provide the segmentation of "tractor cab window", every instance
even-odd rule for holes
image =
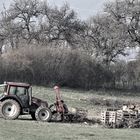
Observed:
[[[21,87],[11,86],[10,88],[10,92],[9,90],[10,94],[19,96],[23,95],[27,95],[27,89],[25,87]]]
[[[0,93],[2,93],[4,92],[2,91],[7,92],[7,88],[8,86],[4,84],[0,84]]]
[[[14,86],[10,86],[10,90],[9,93],[13,95],[17,94],[16,93],[16,87]]]
[[[16,95],[20,96],[21,95],[27,95],[27,89],[24,87],[17,87]]]

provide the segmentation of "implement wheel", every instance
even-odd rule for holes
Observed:
[[[18,118],[18,117],[20,114],[20,107],[19,103],[14,100],[10,99],[6,99],[8,100],[3,101],[0,106],[0,112],[1,116],[5,119],[13,120],[17,118]]]
[[[52,116],[51,110],[48,108],[42,106],[38,108],[35,113],[35,117],[37,121],[48,122],[51,120]]]

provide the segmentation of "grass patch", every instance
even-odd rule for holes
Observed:
[[[26,140],[46,140],[44,139],[55,140],[57,139],[62,140],[108,140],[139,140],[140,138],[140,134],[138,129],[131,129],[133,130],[127,129],[106,129],[99,127],[92,126],[81,124],[73,124],[53,123],[38,123],[34,121],[27,121],[23,120],[10,121],[0,120],[0,126],[1,124],[0,131],[0,140]]]

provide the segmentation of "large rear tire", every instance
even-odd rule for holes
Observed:
[[[2,117],[2,118],[10,120],[14,120],[14,119],[18,118],[18,117],[20,114],[21,110],[20,106],[18,102],[12,99],[8,99],[4,101],[1,103],[0,109],[0,113]]]
[[[35,117],[37,121],[48,122],[51,120],[52,116],[51,110],[48,108],[41,106],[36,110],[35,115]]]

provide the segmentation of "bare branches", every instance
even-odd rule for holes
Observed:
[[[84,29],[84,26],[81,21],[77,19],[75,12],[68,7],[68,5],[65,5],[59,9],[57,7],[53,8],[52,8],[45,6],[43,12],[44,10],[44,20],[45,22],[41,24],[41,29],[44,29],[41,31],[43,36],[47,38],[46,41],[50,42],[55,41],[64,41],[70,44],[74,45],[77,41],[82,31],[83,33]]]
[[[88,27],[88,33],[87,37],[89,38],[88,40],[90,43],[91,44],[87,47],[91,48],[92,51],[93,49],[93,54],[96,57],[97,61],[105,62],[106,66],[110,65],[111,62],[115,62],[118,56],[121,55],[125,55],[124,50],[125,52],[126,45],[127,40],[125,35],[126,33],[125,28],[119,24],[116,24],[116,22],[114,22],[113,18],[112,18],[106,14],[104,15],[97,16],[91,19],[90,24]],[[89,50],[90,52],[90,49]]]
[[[49,7],[46,2],[41,2],[38,0],[15,0],[11,5],[9,9],[5,11],[5,16],[3,16],[3,25],[6,30],[5,31],[5,32],[9,32],[6,28],[10,29],[10,30],[16,34],[16,29],[17,28],[12,28],[13,25],[17,27],[20,31],[17,34],[18,35],[20,39],[26,40],[28,43],[35,42],[42,44],[46,44],[54,42],[65,42],[72,45],[76,44],[80,38],[81,35],[84,30],[84,25],[81,21],[77,19],[76,14],[73,10],[71,10],[67,4],[66,4],[59,8],[57,7]]]
[[[120,2],[116,1],[116,2],[111,4],[110,6],[106,6],[105,11],[106,9],[106,12],[117,22],[115,23],[121,24],[127,27],[128,34],[132,41],[133,42],[135,42],[139,44],[140,46],[140,41],[139,43],[140,37],[140,1],[138,0],[123,0]]]

